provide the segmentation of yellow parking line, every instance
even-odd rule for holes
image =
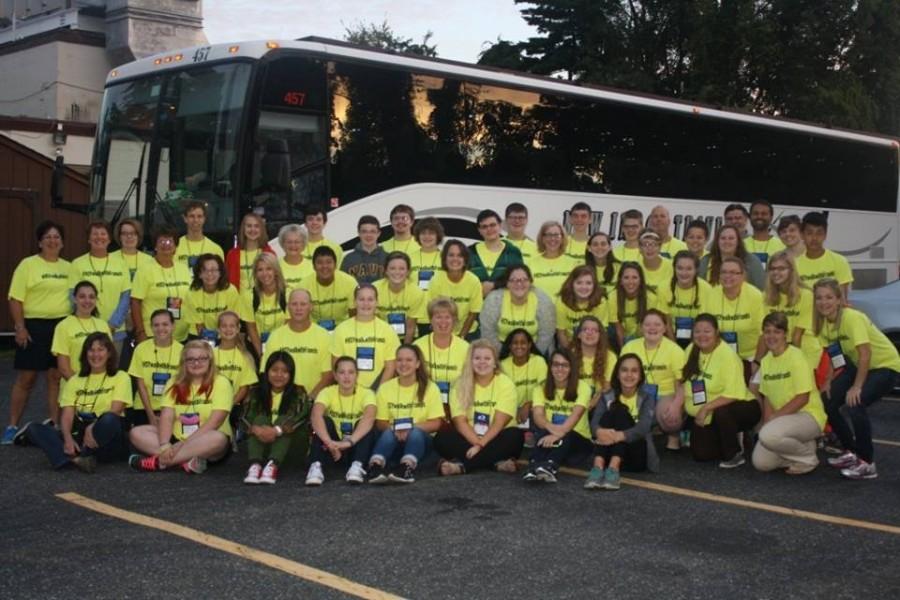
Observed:
[[[639,488],[735,506],[752,509],[837,525],[852,527],[892,534],[900,535],[900,527],[886,524],[836,516],[752,501],[663,484],[623,477],[621,482]],[[589,472],[579,469],[563,467],[559,470],[567,474],[586,478]],[[520,460],[519,464],[527,464],[527,461]]]
[[[336,575],[297,562],[171,522],[129,511],[82,496],[76,493],[59,493],[56,497],[86,509],[94,511],[104,515],[180,537],[199,544],[249,560],[323,586],[329,587],[355,597],[369,599],[399,599],[399,596],[357,583]]]
[[[873,439],[873,442],[877,444],[884,445],[892,446],[896,447],[900,447],[900,442],[878,439]]]

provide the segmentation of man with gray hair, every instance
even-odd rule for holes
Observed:
[[[687,250],[687,245],[681,240],[673,237],[670,233],[672,222],[669,212],[664,206],[658,205],[652,209],[649,219],[649,228],[660,237],[660,255],[667,260],[671,260],[679,250]]]

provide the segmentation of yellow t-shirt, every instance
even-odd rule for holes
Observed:
[[[737,346],[734,350],[745,360],[752,360],[755,356],[764,314],[762,292],[748,283],[744,283],[737,298],[731,301],[726,297],[722,286],[717,286],[713,288],[710,300],[709,310],[718,320],[720,335],[726,343],[733,344],[733,336],[736,336]]]
[[[190,325],[186,319],[184,301],[188,293],[192,279],[188,268],[183,264],[176,262],[172,267],[163,268],[156,260],[146,268],[139,269],[132,286],[132,298],[143,301],[141,306],[144,331],[149,335],[152,331],[149,318],[156,309],[169,309],[175,319],[174,339],[181,341],[186,339]]]
[[[51,353],[55,356],[63,355],[68,357],[73,371],[77,375],[80,369],[80,357],[86,337],[94,332],[101,332],[111,335],[110,329],[106,321],[95,317],[91,317],[87,319],[81,319],[71,314],[57,324],[54,331],[51,347]]]
[[[333,332],[331,351],[332,357],[348,356],[357,360],[358,385],[367,388],[371,388],[383,370],[385,362],[395,360],[399,342],[397,335],[387,323],[377,318],[367,322],[361,322],[355,317],[342,322]]]
[[[234,392],[228,379],[222,375],[217,375],[213,382],[212,391],[208,393],[198,394],[199,386],[192,385],[188,398],[189,402],[185,404],[176,404],[172,391],[173,380],[164,393],[161,408],[172,408],[175,412],[173,428],[173,435],[179,440],[184,440],[211,418],[213,411],[224,411],[229,414],[233,405]],[[232,431],[227,414],[224,420],[217,430],[225,434],[228,438],[232,438]]]
[[[411,264],[409,278],[409,282],[425,292],[429,290],[431,282],[437,272],[442,271],[441,262],[441,252],[437,249],[431,252],[426,252],[420,248],[412,253],[409,257]]]
[[[697,287],[682,288],[676,285],[673,293],[670,285],[663,286],[658,293],[660,304],[664,307],[664,311],[674,319],[681,318],[691,319],[691,325],[694,318],[701,313],[709,311],[709,303],[712,291],[710,284],[706,280],[697,277]]]
[[[534,389],[543,386],[548,374],[548,366],[545,359],[541,356],[536,354],[531,354],[526,364],[521,366],[516,365],[511,356],[501,361],[501,370],[512,380],[516,387],[517,401],[517,406],[520,407],[532,401],[532,393]]]
[[[579,241],[570,236],[567,240],[565,255],[573,261],[576,266],[585,264],[585,260],[587,244],[587,241]]]
[[[72,271],[72,264],[61,258],[53,262],[46,261],[39,255],[32,255],[22,260],[15,269],[9,288],[8,298],[23,303],[24,317],[31,319],[52,319],[63,318],[72,311],[69,297],[70,275]]]
[[[418,243],[413,237],[406,241],[398,241],[394,238],[391,238],[381,243],[382,247],[386,253],[394,252],[395,251],[402,252],[409,256],[420,249],[420,247]]]
[[[328,331],[333,331],[337,325],[348,318],[350,309],[354,307],[355,302],[354,298],[357,282],[353,277],[341,271],[335,271],[333,281],[327,285],[320,284],[315,274],[308,277],[301,282],[300,287],[309,291],[312,301],[312,319]]]
[[[626,298],[624,304],[624,310],[620,316],[618,309],[618,290],[614,290],[609,300],[608,308],[609,322],[612,324],[621,323],[625,333],[626,338],[639,336],[638,309],[638,303],[637,298],[631,299]],[[661,305],[658,296],[654,293],[648,290],[646,308],[655,308],[665,313],[665,306]]]
[[[572,414],[576,406],[584,407],[584,412],[572,430],[588,440],[591,439],[588,421],[588,412],[591,396],[590,386],[581,380],[578,386],[576,399],[570,402],[564,399],[565,390],[555,389],[554,399],[547,399],[544,394],[543,386],[534,389],[532,397],[532,408],[543,407],[545,411],[545,419],[552,424],[560,425]]]
[[[451,418],[465,417],[470,426],[477,427],[476,434],[483,435],[494,419],[495,413],[499,412],[511,417],[505,428],[517,427],[516,416],[518,406],[516,386],[510,378],[501,372],[493,377],[490,385],[483,387],[476,382],[473,401],[472,405],[465,409],[461,406],[458,397],[458,390],[456,384],[452,387],[450,395],[450,410]]]
[[[775,306],[765,305],[764,310],[765,315],[777,311],[784,312],[788,319],[788,342],[792,339],[794,329],[801,327],[804,331],[801,342],[801,347],[810,365],[814,369],[818,366],[822,350],[821,344],[815,336],[813,327],[814,299],[812,291],[801,287],[799,300],[794,306],[788,306],[788,300],[786,294],[780,294],[779,301]]]
[[[124,409],[132,406],[131,393],[131,381],[126,371],[118,371],[112,376],[104,374],[90,374],[85,377],[75,376],[68,381],[60,397],[59,404],[61,408],[68,407],[74,407],[75,411],[81,413],[92,413],[98,417],[111,410],[113,401],[123,402]]]
[[[605,276],[606,266],[597,266],[595,269],[597,280],[604,289],[607,299],[607,301],[615,289],[620,267],[620,263],[616,262],[613,265],[612,273],[610,279],[606,281]]]
[[[594,357],[583,356],[579,374],[580,380],[590,386],[592,395],[598,391],[602,391],[608,389],[611,385],[615,367],[617,360],[617,356],[613,351],[608,349],[607,352],[606,360],[603,366],[604,380],[600,382],[593,380]]]
[[[224,253],[222,248],[215,242],[204,236],[202,240],[197,242],[189,241],[186,235],[180,237],[176,250],[175,261],[181,264],[192,270],[195,263],[198,257],[203,254],[213,254],[218,256],[224,260]]]
[[[237,289],[243,294],[249,294],[253,287],[253,264],[256,260],[264,251],[261,248],[256,250],[238,250],[238,263],[240,266],[240,284]]]
[[[687,250],[687,244],[683,241],[674,237],[670,237],[668,241],[661,244],[660,249],[660,255],[667,260],[671,261],[677,253],[682,250]]]
[[[519,249],[523,259],[527,263],[539,254],[535,242],[528,238],[524,238],[520,240],[514,240],[507,237],[505,240]]]
[[[246,315],[242,315],[242,319],[255,323],[261,339],[266,339],[276,329],[280,327],[290,318],[287,306],[287,296],[285,296],[285,306],[282,310],[278,294],[260,294],[257,309],[253,309],[252,291],[241,296],[245,309]]]
[[[313,255],[316,249],[323,245],[332,249],[336,256],[336,269],[340,267],[343,257],[343,250],[340,245],[327,239],[323,238],[322,240],[316,241],[307,240],[303,255],[304,255],[305,261],[309,261],[310,265],[313,265]]]
[[[387,421],[396,426],[398,420],[411,419],[412,424],[422,423],[429,420],[444,417],[444,411],[438,388],[433,382],[429,382],[425,393],[423,402],[419,402],[417,393],[418,389],[417,385],[405,386],[400,385],[399,379],[395,377],[384,383],[380,386],[376,394],[376,419],[380,421]]]
[[[135,349],[128,370],[128,374],[143,381],[147,390],[152,410],[156,411],[160,410],[164,392],[169,383],[176,374],[180,365],[183,345],[174,340],[169,348],[158,348],[152,338],[139,343]],[[143,410],[143,405],[139,392],[135,385],[135,391],[133,405],[137,410]]]
[[[298,288],[302,287],[302,282],[307,278],[314,275],[314,270],[312,261],[305,258],[297,265],[292,265],[286,262],[284,257],[279,259],[280,267],[285,280],[286,290],[288,298],[291,291]]]
[[[416,339],[414,344],[420,348],[431,380],[437,384],[442,394],[442,401],[449,392],[450,386],[457,380],[460,375],[466,359],[469,347],[469,343],[457,336],[453,336],[449,347],[441,349],[434,344],[434,333]]]
[[[315,323],[311,323],[308,329],[299,333],[292,330],[289,324],[282,325],[271,333],[266,344],[265,351],[260,364],[260,372],[263,373],[270,356],[277,351],[285,351],[289,353],[295,362],[295,374],[294,383],[303,387],[308,393],[312,391],[324,375],[331,371],[331,337],[329,333]]]
[[[258,377],[255,371],[252,359],[236,348],[227,350],[217,346],[214,350],[214,360],[220,376],[224,376],[229,381],[235,392],[244,386],[250,386],[255,385],[258,381]]]
[[[756,256],[765,268],[769,258],[776,253],[785,249],[786,247],[779,237],[773,236],[769,239],[765,241],[761,241],[755,240],[751,235],[743,239],[743,243],[746,250]]]
[[[85,280],[91,281],[97,288],[97,309],[102,320],[109,321],[118,305],[122,293],[131,289],[131,279],[129,269],[120,258],[110,253],[103,259],[91,257],[88,253],[73,260],[69,288],[73,289],[78,282]],[[124,329],[124,324],[119,329]]]
[[[325,416],[331,419],[334,424],[339,439],[343,439],[344,431],[348,429],[351,434],[356,422],[360,420],[367,406],[376,406],[376,400],[375,393],[370,389],[358,387],[351,396],[341,395],[339,386],[335,384],[323,389],[316,398],[315,403],[320,404],[325,408]]]
[[[459,282],[452,282],[446,272],[441,271],[435,274],[429,288],[426,305],[427,310],[427,303],[436,298],[441,296],[449,298],[457,304],[458,322],[454,329],[455,334],[459,333],[463,322],[468,318],[469,314],[480,314],[483,304],[482,287],[478,277],[467,271]],[[475,332],[478,328],[478,322],[476,318],[469,332]]]
[[[126,254],[120,250],[112,252],[109,255],[119,258],[125,264],[130,276],[130,280],[133,281],[138,270],[143,267],[147,267],[151,265],[155,262],[152,256],[144,252],[139,251],[135,254]]]
[[[746,387],[743,376],[743,365],[738,355],[732,351],[726,343],[721,342],[709,353],[700,352],[699,357],[700,373],[694,379],[684,381],[684,390],[685,396],[684,407],[687,414],[694,417],[704,403],[710,403],[720,397],[730,398],[739,401],[756,401],[753,396]],[[713,419],[711,411],[703,425],[709,425]],[[685,355],[689,356],[692,345],[685,350]],[[696,387],[700,386],[702,381],[702,394]]]
[[[663,258],[659,267],[655,270],[651,270],[647,267],[642,258],[641,263],[646,284],[649,290],[654,292],[659,296],[664,296],[664,290],[669,287],[674,273],[672,262]]]
[[[623,244],[614,248],[613,251],[613,256],[621,262],[641,262],[641,256],[639,247],[631,248],[626,247],[623,242]]]
[[[809,259],[805,253],[796,258],[795,262],[798,275],[803,283],[812,288],[816,282],[824,278],[834,278],[841,284],[849,284],[853,282],[854,278],[847,259],[841,255],[826,249],[823,255],[816,259]]]
[[[825,321],[818,337],[823,347],[827,348],[836,342],[840,344],[842,352],[854,365],[858,365],[859,357],[858,346],[864,344],[870,344],[871,355],[869,369],[885,368],[900,372],[900,357],[896,348],[890,341],[871,321],[868,316],[857,310],[850,308],[843,308],[839,327],[835,327],[833,323]]]
[[[489,278],[493,277],[493,271],[505,247],[504,245],[500,251],[495,252],[490,250],[484,242],[477,242],[474,247],[475,252],[481,260]]]
[[[580,308],[574,310],[566,305],[560,299],[556,299],[556,320],[557,330],[562,330],[567,331],[570,335],[574,335],[574,331],[584,317],[588,316],[592,316],[598,319],[604,328],[608,326],[609,320],[608,310],[609,304],[605,299],[599,304],[592,309],[586,310],[587,303],[579,303]]]
[[[190,334],[196,334],[196,326],[198,325],[207,330],[216,331],[218,327],[218,318],[221,313],[227,311],[232,311],[237,313],[242,321],[254,321],[250,310],[237,290],[233,285],[229,284],[225,290],[220,290],[210,293],[201,288],[196,290],[192,289],[187,292],[184,305],[184,318],[189,325]]]
[[[636,339],[629,342],[622,348],[621,355],[632,353],[636,354],[642,361],[645,377],[645,384],[656,385],[658,397],[674,395],[677,382],[681,380],[686,357],[682,348],[664,336],[655,350],[647,350],[643,338]]]
[[[391,291],[388,279],[380,279],[373,284],[378,293],[378,299],[376,313],[379,318],[387,322],[399,337],[405,336],[407,327],[405,319],[412,319],[422,324],[428,320],[426,309],[426,293],[417,286],[405,280],[403,291],[395,294]]]
[[[808,402],[799,411],[810,414],[823,430],[827,419],[821,397],[813,378],[813,370],[809,365],[803,352],[794,346],[788,345],[785,352],[776,357],[770,351],[762,358],[758,375],[760,393],[764,395],[776,411],[787,404],[799,394],[809,393]]]
[[[513,305],[511,295],[507,289],[502,292],[502,299],[500,317],[497,325],[499,340],[505,340],[512,331],[518,328],[524,328],[533,338],[537,338],[538,326],[537,315],[538,301],[535,292],[529,292],[525,305]]]
[[[555,258],[548,258],[542,255],[535,256],[529,263],[535,286],[543,291],[552,299],[558,299],[561,287],[569,275],[579,264],[570,257],[564,254]]]

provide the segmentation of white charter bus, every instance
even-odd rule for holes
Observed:
[[[681,237],[689,220],[702,218],[715,228],[726,204],[764,198],[773,203],[778,216],[820,210],[829,212],[829,247],[847,256],[854,270],[857,287],[875,287],[898,278],[900,243],[898,207],[898,143],[891,138],[744,113],[449,61],[389,53],[317,37],[285,42],[245,42],[192,48],[131,62],[109,73],[96,141],[92,185],[93,215],[114,220],[128,215],[142,219],[146,230],[163,223],[183,228],[180,209],[186,196],[205,201],[209,207],[207,234],[230,247],[239,218],[251,210],[265,216],[272,236],[286,222],[301,222],[307,206],[322,204],[330,211],[326,235],[350,248],[355,243],[357,218],[371,213],[387,226],[389,209],[400,202],[413,206],[418,216],[438,216],[450,237],[477,238],[473,217],[485,207],[500,212],[513,200],[528,206],[532,235],[544,220],[561,220],[575,201],[586,201],[594,210],[593,228],[619,236],[619,214],[633,207],[648,213],[655,204],[667,205],[674,219],[674,235]]]

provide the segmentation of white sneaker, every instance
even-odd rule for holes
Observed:
[[[243,478],[243,483],[253,485],[261,483],[259,477],[262,469],[261,465],[257,463],[253,463],[248,469],[247,473],[244,479]]]
[[[366,473],[361,462],[359,461],[354,461],[348,470],[345,477],[346,481],[351,483],[360,484],[365,482]]]
[[[263,469],[259,479],[259,484],[267,484],[271,485],[277,482],[278,468],[275,462],[270,459]]]
[[[862,459],[858,459],[857,463],[850,467],[841,469],[840,474],[849,479],[860,480],[877,478],[878,474],[874,462],[868,463]]]
[[[320,486],[324,481],[324,475],[322,470],[321,463],[317,461],[312,463],[309,468],[305,481],[305,485],[310,486]]]

